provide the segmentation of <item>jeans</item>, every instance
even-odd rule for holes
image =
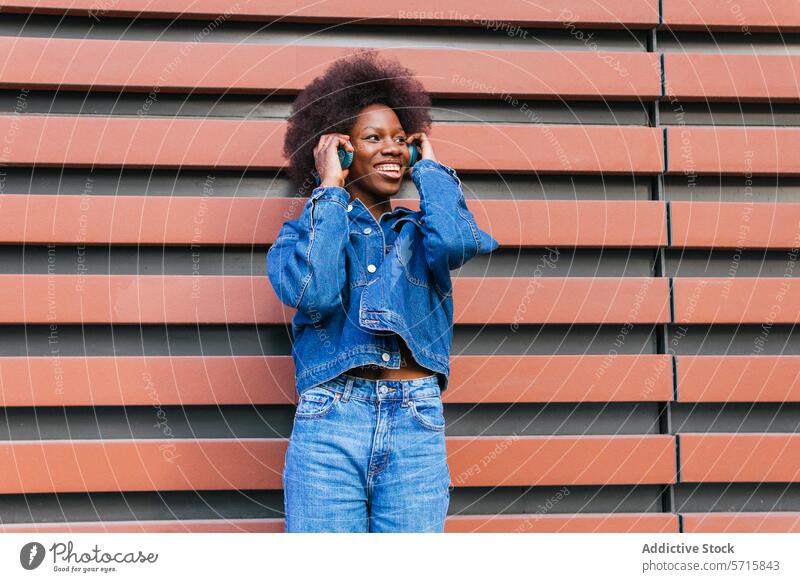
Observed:
[[[407,380],[370,380],[343,373],[332,380],[304,389],[300,395],[285,460],[283,479],[285,511],[285,531],[290,532],[443,532],[450,498],[450,473],[446,458],[445,425],[440,390],[436,375]]]

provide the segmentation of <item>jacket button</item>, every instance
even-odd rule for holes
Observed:
[[[374,273],[376,270],[377,269],[375,265],[374,264],[370,264],[367,266],[367,270],[371,273]]]
[[[363,229],[363,234],[367,235],[371,233],[372,231],[371,227],[367,227]]]
[[[351,211],[353,207],[352,204],[348,204],[347,208],[347,212],[350,212]]]
[[[382,355],[382,359],[385,361],[389,361],[390,359],[390,355],[387,353],[383,353]]]

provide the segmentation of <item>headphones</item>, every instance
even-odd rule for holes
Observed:
[[[346,169],[350,167],[353,161],[354,153],[348,151],[340,144],[337,149],[338,158],[342,169]],[[409,157],[408,168],[412,167],[420,158],[420,151],[416,144],[413,142],[407,145],[409,153]],[[320,178],[316,170],[312,170],[312,174],[315,178],[316,186],[319,186],[321,182]]]

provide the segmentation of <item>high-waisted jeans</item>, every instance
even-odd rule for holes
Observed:
[[[369,380],[344,373],[333,380],[305,389],[300,395],[285,461],[283,478],[286,532],[443,532],[450,498],[450,473],[446,458],[445,425],[440,389],[435,375],[415,379],[397,380]]]

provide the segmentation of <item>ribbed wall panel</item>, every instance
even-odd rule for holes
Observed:
[[[296,400],[289,325],[292,311],[279,303],[265,275],[264,256],[283,221],[303,207],[283,173],[282,141],[286,117],[297,92],[338,57],[360,47],[374,47],[414,69],[432,95],[436,154],[459,171],[471,211],[502,247],[454,272],[455,321],[451,385],[444,397],[453,491],[446,531],[634,532],[798,531],[800,522],[800,411],[797,270],[800,224],[800,74],[800,14],[794,1],[727,3],[710,0],[567,0],[556,11],[527,2],[408,4],[390,10],[370,2],[193,2],[122,0],[103,6],[89,0],[0,2],[0,292],[0,531],[283,531],[281,471]],[[418,193],[406,182],[395,203],[418,208]],[[500,446],[499,460],[475,474],[470,468]]]

